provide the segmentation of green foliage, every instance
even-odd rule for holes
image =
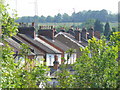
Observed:
[[[25,56],[30,54],[30,51],[29,46],[23,43],[22,42],[21,47],[23,49],[20,50],[21,54],[21,56]]]
[[[0,57],[0,71],[1,69],[0,76],[0,82],[1,80],[0,88],[38,88],[38,86],[37,84],[43,83],[43,85],[47,85],[46,84],[47,79],[48,81],[47,72],[49,69],[45,66],[41,64],[36,66],[36,60],[34,59],[29,59],[28,56],[30,53],[29,47],[27,45],[23,44],[22,45],[21,50],[19,54],[19,57],[21,57],[21,59],[18,59],[13,56],[17,54],[13,52],[14,49],[10,47],[7,43],[3,40],[14,35],[17,33],[17,24],[14,22],[16,17],[16,14],[15,14],[12,16],[7,12],[8,8],[2,3],[0,3],[0,14],[2,18],[0,18],[0,22],[2,27],[2,38],[0,38],[1,40],[4,44],[4,46],[0,46],[0,51],[3,51],[1,52],[0,53],[3,54]],[[2,56],[2,59],[1,57]]]
[[[75,50],[73,49],[71,49],[65,52],[68,54],[67,59],[63,58],[61,58],[65,61],[63,62],[62,63],[60,67],[60,70],[56,72],[56,76],[59,84],[58,83],[57,87],[62,88],[72,88],[73,86],[73,79],[74,81],[73,74],[72,76],[70,69],[68,68],[73,66],[68,64],[68,60],[69,60],[72,54],[72,52],[73,54]],[[66,64],[66,62],[67,62],[67,63]]]
[[[111,40],[110,45],[111,45],[120,47],[120,32],[113,32],[113,35],[110,36],[110,42]],[[119,50],[120,52],[120,49]]]
[[[62,16],[59,12],[58,14],[54,16],[54,22],[59,23],[60,23],[62,19]]]
[[[7,10],[9,9],[7,4],[7,6],[5,6],[5,5],[1,3],[0,6],[0,13],[1,17],[0,20],[2,29],[2,33],[5,34],[2,36],[6,37],[10,37],[16,34],[17,32],[17,23],[15,23],[15,20],[17,15],[13,13],[13,14],[11,17]]]
[[[111,35],[110,37],[110,41],[106,43],[106,39],[96,40],[96,38],[92,38],[90,41],[89,39],[88,46],[84,48],[79,49],[82,51],[82,57],[81,55],[78,59],[77,57],[77,61],[75,64],[71,65],[74,69],[74,74],[67,68],[71,66],[67,64],[63,64],[59,67],[61,67],[61,70],[57,72],[57,79],[59,82],[59,83],[58,87],[63,88],[119,88],[120,84],[120,72],[119,61],[117,61],[118,57],[118,53],[120,42],[120,32],[116,32]],[[72,50],[70,50],[71,54],[70,55],[73,53]],[[69,58],[69,55],[67,59],[66,62]]]
[[[21,49],[23,49],[22,51],[26,49],[27,51],[22,52],[22,56],[20,57],[24,57],[22,59],[16,60],[14,58],[13,54],[15,54],[12,50],[9,45],[6,45],[6,47],[3,47],[2,58],[1,63],[0,61],[1,65],[1,72],[2,74],[1,79],[2,85],[1,83],[1,88],[38,88],[37,84],[43,83],[44,85],[48,79],[47,74],[48,69],[47,67],[43,65],[33,66],[33,62],[34,64],[36,60],[34,59],[32,59],[24,58],[26,55],[25,55],[28,51],[26,47],[28,46],[23,45],[26,46]],[[23,59],[26,62],[24,63],[23,64]]]
[[[103,22],[108,22],[106,21],[113,22],[117,22],[118,21],[117,18],[117,14],[108,14],[108,11],[103,9],[104,10],[97,11],[99,10],[93,11],[90,10],[86,11],[82,11],[75,13],[77,12],[73,12],[71,16],[70,16],[66,13],[62,14],[58,13],[58,14],[52,17],[53,16],[46,16],[48,17],[43,16],[43,15],[38,18],[39,23],[46,23],[44,22],[48,23],[53,22],[51,23],[66,22],[74,22],[72,23],[81,22],[85,22],[90,19],[98,19]],[[35,19],[33,15],[33,17],[27,16],[22,16],[24,17],[20,17],[17,21],[18,22],[24,22],[28,23],[33,22],[34,18]]]
[[[111,43],[110,41],[109,46],[112,46],[110,45],[118,47],[118,51],[117,49],[118,55],[118,60],[117,58],[118,62],[118,75],[117,88],[120,88],[120,32],[113,32],[113,35],[110,36]]]
[[[83,52],[81,57],[77,59],[77,63],[76,61],[75,66],[76,74],[74,76],[76,79],[76,87],[87,88],[116,88],[117,86],[117,82],[118,78],[117,73],[118,75],[118,62],[116,61],[118,57],[118,47],[116,46],[111,46],[107,45],[106,40],[99,40],[97,41],[94,37],[91,41],[90,39],[88,45],[85,49],[81,49],[82,53]]]

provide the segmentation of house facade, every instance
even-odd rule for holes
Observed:
[[[55,35],[58,35],[60,33],[56,33],[55,28],[54,30],[53,26],[49,27],[44,27],[40,26],[40,29],[38,31],[38,38],[42,40],[48,44],[45,45],[49,44],[55,48],[61,51],[62,53],[62,57],[64,57],[66,61],[65,63],[72,64],[74,63],[77,57],[75,56],[77,56],[75,51],[70,57],[69,55],[70,58],[70,60],[69,58],[67,62],[67,58],[69,54],[70,53],[65,52],[67,51],[71,48],[72,47],[70,47],[63,42],[61,42],[61,41],[56,39]],[[62,63],[64,60],[61,60]]]
[[[36,58],[38,63],[46,63],[47,66],[53,66],[53,63],[55,60],[54,56],[56,55],[58,56],[58,60],[61,65],[61,51],[60,51],[48,44],[41,40],[35,36],[35,31],[34,27],[20,27],[18,28],[19,32],[15,37],[14,35],[13,39],[17,42],[20,43],[24,43],[28,45],[31,49],[32,51],[35,55],[33,58],[33,59]]]

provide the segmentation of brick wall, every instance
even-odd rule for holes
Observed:
[[[48,38],[52,39],[53,41],[54,37],[54,30],[50,29],[41,29],[38,31],[38,35],[45,36]]]
[[[33,38],[35,38],[35,28],[33,27],[20,27],[18,28],[19,32],[19,33],[28,35],[29,36]]]

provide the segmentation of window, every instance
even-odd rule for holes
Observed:
[[[50,55],[49,57],[50,63],[50,67],[52,64],[52,59]]]

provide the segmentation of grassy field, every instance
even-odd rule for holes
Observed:
[[[76,25],[77,26],[83,24],[81,23],[39,23],[39,25],[43,25],[48,26],[46,25],[50,26],[48,25],[54,25],[55,27],[62,26],[69,26]]]
[[[40,26],[44,25],[42,26],[48,26],[52,25],[56,27],[54,28],[58,28],[57,29],[61,27],[65,27],[67,29],[71,27],[71,26],[80,27],[82,23],[39,23],[39,27]],[[110,27],[112,28],[113,27],[118,27],[118,23],[117,22],[115,23],[110,23]],[[104,25],[106,24],[104,23],[103,23]]]
[[[118,23],[109,23],[111,28],[114,27],[118,27]],[[106,24],[104,23],[103,23],[104,25]]]

